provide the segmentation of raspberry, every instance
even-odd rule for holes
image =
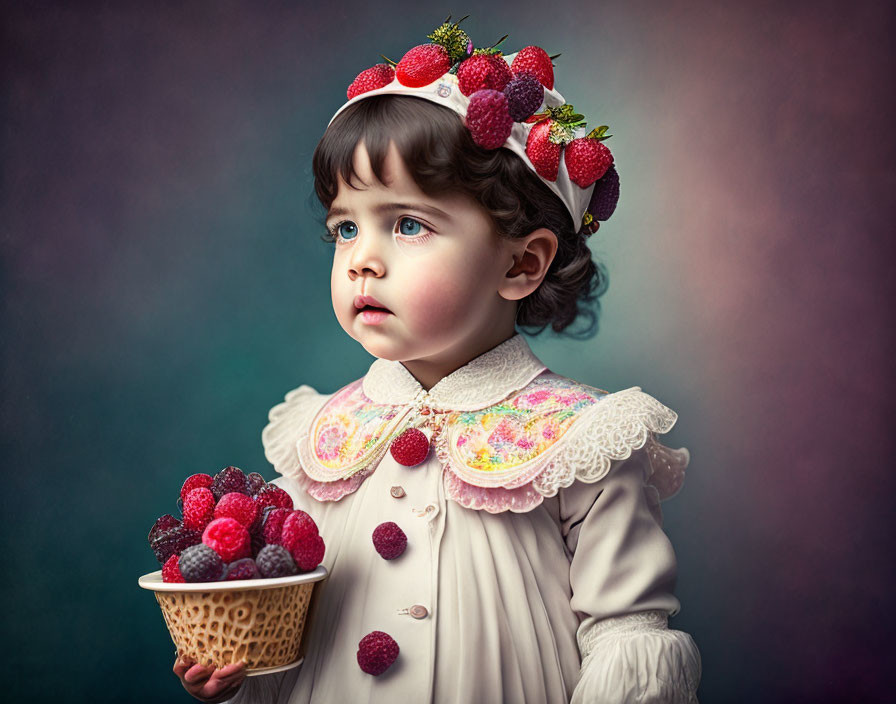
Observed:
[[[249,495],[249,487],[247,478],[243,472],[239,468],[232,466],[228,466],[215,475],[211,488],[216,501],[220,500],[225,493],[236,492]]]
[[[158,534],[175,527],[181,525],[181,521],[180,521],[169,514],[165,514],[156,520],[148,535],[148,539],[151,544]]]
[[[264,541],[268,544],[282,544],[281,537],[284,523],[291,514],[290,509],[266,507],[266,509],[271,508],[264,523],[263,530]]]
[[[251,472],[247,477],[250,495],[254,496],[261,487],[266,483],[262,475],[256,472]]]
[[[391,443],[390,451],[395,461],[404,466],[415,466],[423,462],[428,455],[430,444],[425,434],[417,428],[409,428]]]
[[[451,60],[445,48],[436,44],[423,44],[412,48],[406,52],[395,68],[395,76],[402,85],[410,87],[421,87],[429,84],[449,71],[451,67]]]
[[[619,177],[615,166],[611,166],[603,176],[595,182],[593,191],[588,208],[596,220],[605,221],[612,215],[618,202],[619,194]]]
[[[260,507],[269,506],[273,506],[279,508],[286,508],[292,510],[294,506],[292,499],[288,493],[277,485],[267,483],[256,493],[255,498]]]
[[[508,101],[508,109],[512,119],[516,122],[522,122],[533,114],[541,105],[544,99],[544,87],[533,74],[525,72],[514,77],[505,87],[503,91]]]
[[[296,574],[297,570],[294,560],[288,551],[280,545],[269,545],[262,548],[257,557],[256,562],[258,569],[263,578],[271,578],[288,576]]]
[[[395,522],[384,522],[377,526],[372,533],[372,538],[375,549],[384,559],[389,560],[397,558],[405,551],[407,544],[407,536]]]
[[[185,580],[178,567],[179,555],[172,554],[165,562],[162,568],[162,578],[163,582],[170,582],[183,583]]]
[[[300,572],[308,572],[314,570],[322,561],[325,551],[324,541],[319,535],[315,534],[299,540],[295,543],[290,552]]]
[[[390,64],[379,63],[361,72],[354,80],[347,90],[347,98],[351,99],[363,93],[380,88],[392,82],[395,76],[395,72]]]
[[[256,579],[261,577],[255,561],[251,558],[243,558],[227,565],[224,577],[225,581],[249,579]]]
[[[164,564],[172,554],[181,554],[183,550],[201,542],[201,533],[187,528],[181,525],[177,525],[170,529],[158,533],[151,543],[151,547],[155,554],[160,564]]]
[[[204,544],[197,544],[184,550],[179,559],[178,566],[186,582],[202,582],[221,581],[225,568],[223,561],[216,551]]]
[[[249,533],[245,527],[233,518],[225,517],[215,519],[208,524],[202,535],[202,543],[215,550],[224,562],[231,562],[240,558],[249,557],[251,553],[251,546]]]
[[[183,524],[188,528],[202,532],[215,516],[215,500],[210,488],[200,487],[190,491],[185,498],[183,508]]]
[[[309,514],[301,510],[292,511],[283,521],[279,543],[291,551],[297,542],[318,535],[319,533],[318,527]]]
[[[214,507],[214,518],[231,517],[247,528],[252,526],[257,516],[258,511],[258,507],[252,498],[244,494],[236,492],[233,492],[223,495]]]
[[[486,149],[496,149],[502,146],[511,133],[514,122],[510,115],[507,98],[504,93],[497,90],[485,88],[472,94],[466,113],[465,124],[469,130],[475,143]]]
[[[187,495],[194,489],[203,487],[208,489],[213,484],[213,479],[210,475],[203,473],[190,475],[185,481],[180,492],[180,497],[181,501],[185,501]]]
[[[388,634],[382,631],[372,631],[360,640],[357,653],[357,660],[359,665],[364,672],[377,676],[386,671],[394,662],[398,656],[400,650],[396,641]]]

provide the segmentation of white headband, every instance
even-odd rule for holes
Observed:
[[[517,154],[562,201],[570,213],[577,231],[581,226],[595,186],[594,182],[585,189],[570,180],[564,159],[560,159],[557,181],[550,181],[540,176],[526,153],[527,140],[534,123],[514,122],[510,135],[502,145]],[[358,94],[343,104],[330,119],[329,126],[335,117],[347,107],[365,98],[377,95],[390,94],[414,96],[426,99],[448,108],[465,118],[471,98],[464,95],[459,88],[457,75],[447,72],[430,84],[419,87],[404,86],[396,77],[390,84]],[[554,89],[545,88],[543,105],[534,112],[540,112],[549,107],[559,107],[567,103],[562,95]],[[577,127],[574,131],[574,138],[583,137],[590,131],[586,127]],[[510,65],[515,57],[515,53],[501,57]]]

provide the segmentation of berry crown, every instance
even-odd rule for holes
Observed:
[[[604,142],[609,136],[606,125],[587,130],[585,118],[554,89],[553,57],[539,46],[528,46],[506,57],[499,47],[507,35],[490,47],[476,48],[467,34],[459,25],[466,17],[451,24],[450,16],[427,37],[431,42],[413,47],[396,63],[384,56],[386,63],[379,63],[361,72],[347,88],[347,102],[335,112],[329,123],[349,105],[360,99],[381,94],[411,95],[427,99],[452,109],[461,116],[475,143],[486,149],[507,148],[516,153],[563,202],[584,235],[592,234],[615,210],[619,194],[619,179],[612,154]]]

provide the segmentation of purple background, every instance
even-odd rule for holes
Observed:
[[[896,20],[885,2],[570,2],[526,5],[499,1],[481,9],[419,4],[240,2],[109,4],[35,2],[5,9],[2,158],[2,380],[4,635],[9,699],[189,701],[170,671],[172,649],[153,597],[136,587],[136,576],[157,568],[144,538],[155,517],[170,510],[184,476],[233,464],[273,477],[259,442],[268,409],[302,382],[327,393],[364,374],[372,358],[340,329],[329,304],[329,246],[320,242],[311,195],[310,154],[353,76],[385,55],[396,61],[451,12],[482,47],[508,33],[507,54],[534,43],[555,54],[557,89],[595,124],[609,124],[623,188],[619,209],[590,241],[611,272],[598,336],[586,342],[543,337],[530,342],[551,369],[611,391],[638,385],[681,414],[667,444],[688,447],[693,457],[684,491],[664,506],[667,530],[679,556],[681,612],[671,626],[691,632],[703,653],[702,702],[886,701],[893,658],[891,507],[894,488],[892,270],[894,158],[892,82]]]

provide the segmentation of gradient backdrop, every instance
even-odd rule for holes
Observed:
[[[508,35],[507,52],[535,43],[555,54],[558,89],[597,124],[610,124],[623,195],[616,214],[590,241],[611,274],[598,336],[586,342],[543,336],[530,343],[552,370],[613,391],[638,384],[681,414],[668,444],[689,447],[693,457],[684,491],[665,505],[666,527],[680,559],[681,612],[671,625],[692,633],[703,654],[702,702],[892,701],[887,666],[893,664],[893,336],[894,117],[892,98],[894,15],[884,2],[569,2],[546,5],[497,0],[486,7],[416,2],[266,3],[22,3],[4,10],[2,173],[2,436],[4,701],[191,701],[170,671],[173,649],[154,598],[137,587],[137,577],[158,567],[144,539],[156,516],[169,511],[184,476],[233,464],[274,477],[259,440],[268,410],[302,382],[328,393],[363,374],[373,359],[339,327],[329,303],[329,246],[319,241],[310,174],[310,154],[355,74],[386,56],[396,60],[447,16],[461,17],[478,46]]]

